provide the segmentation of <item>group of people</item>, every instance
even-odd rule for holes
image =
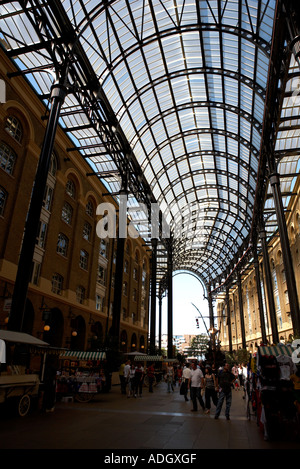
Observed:
[[[234,365],[231,369],[228,363],[218,369],[213,365],[205,365],[202,361],[196,362],[188,363],[183,367],[179,367],[175,370],[171,363],[168,364],[165,373],[165,380],[167,384],[167,392],[173,391],[177,378],[180,386],[180,392],[188,402],[188,395],[189,391],[192,404],[191,411],[196,412],[198,409],[198,402],[205,413],[209,415],[213,403],[215,407],[215,419],[219,418],[225,400],[226,403],[225,412],[226,419],[230,421],[230,411],[232,400],[232,389],[242,387],[247,376],[247,368],[242,365]],[[141,397],[145,375],[147,374],[149,385],[149,392],[153,392],[154,370],[154,364],[150,365],[146,371],[139,361],[136,366],[129,361],[122,364],[120,368],[119,373],[122,394],[127,394],[127,398],[134,397]]]
[[[188,391],[190,391],[190,398],[194,407],[190,410],[194,412],[198,410],[198,402],[205,413],[209,414],[211,410],[211,402],[215,407],[215,419],[219,418],[225,400],[226,403],[225,414],[227,420],[230,420],[230,411],[232,400],[232,390],[237,379],[240,379],[241,386],[243,385],[246,371],[246,368],[241,365],[240,366],[244,373],[236,373],[235,367],[231,369],[227,362],[217,370],[214,365],[210,366],[204,366],[203,362],[193,362],[191,365],[187,362],[182,374],[181,394],[183,394],[186,401],[188,401]]]
[[[121,394],[127,394],[127,398],[134,397],[142,397],[142,392],[145,373],[144,374],[144,369],[141,363],[136,364],[138,365],[131,364],[130,359],[124,363],[122,363],[119,370],[119,374],[121,387]]]

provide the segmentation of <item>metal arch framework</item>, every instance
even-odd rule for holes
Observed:
[[[278,16],[285,21],[284,2],[272,0],[189,1],[181,0],[119,0],[98,2],[29,0],[16,2],[1,2],[1,41],[6,52],[16,63],[17,73],[25,75],[47,105],[52,86],[60,76],[64,65],[68,70],[65,82],[68,92],[60,114],[61,125],[75,143],[68,151],[77,151],[91,164],[91,174],[104,180],[110,192],[118,195],[123,188],[128,194],[130,204],[144,203],[148,210],[145,218],[150,220],[151,203],[157,203],[172,231],[173,270],[187,269],[200,277],[206,286],[210,281],[220,285],[237,266],[255,236],[260,214],[269,206],[266,200],[268,166],[264,164],[266,142],[271,134],[265,129],[277,125],[276,113],[266,113],[267,98],[273,96],[269,88],[270,60]],[[164,285],[167,269],[167,254],[159,261],[158,278]],[[288,154],[277,147],[274,158],[286,169]],[[284,133],[290,122],[288,113],[282,117],[279,139],[287,139]],[[298,148],[293,148],[295,165],[293,172],[298,170]],[[278,50],[287,45],[288,31],[277,46]],[[166,251],[166,240],[161,238],[159,248]],[[150,244],[151,234],[146,230],[142,235]],[[285,101],[291,97],[291,89],[286,89]],[[287,185],[287,192],[292,193],[292,184]],[[270,237],[275,232],[270,223]],[[279,77],[274,80],[274,87],[278,84]]]

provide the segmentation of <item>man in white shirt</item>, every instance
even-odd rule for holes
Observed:
[[[202,372],[198,367],[197,369],[197,364],[194,362],[192,365],[191,374],[189,382],[191,399],[193,404],[193,409],[190,410],[192,411],[196,411],[198,410],[197,405],[197,400],[198,398],[201,408],[202,406],[203,411],[205,410],[205,406],[201,395],[201,389],[203,388],[204,384],[204,377]]]
[[[130,363],[131,363],[130,360],[127,360],[127,361],[124,368],[125,387],[125,394],[126,392],[126,387],[128,383],[129,385],[130,375],[130,368],[131,370]]]
[[[189,386],[189,382],[191,375],[190,364],[188,363],[187,362],[186,366],[183,371],[182,376],[182,381],[185,387],[185,392],[184,396],[185,400],[186,401],[190,400],[187,397]]]

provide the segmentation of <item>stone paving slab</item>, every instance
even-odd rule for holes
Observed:
[[[142,398],[128,398],[121,394],[119,386],[114,386],[110,393],[96,396],[95,400],[85,404],[73,402],[57,402],[54,413],[44,413],[35,411],[23,419],[10,415],[5,417],[0,415],[0,449],[82,449],[123,450],[152,450],[157,449],[170,450],[235,449],[300,449],[300,442],[290,441],[273,442],[265,441],[255,419],[247,420],[245,402],[242,398],[242,392],[233,392],[231,420],[227,421],[224,416],[225,405],[218,420],[214,420],[214,405],[210,415],[204,414],[202,410],[191,412],[192,404],[184,401],[177,386],[174,393],[167,393],[163,382],[155,387],[153,395],[145,387]]]

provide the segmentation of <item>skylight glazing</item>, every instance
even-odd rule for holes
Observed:
[[[5,47],[22,70],[40,66],[44,70],[27,75],[46,102],[53,78],[53,58],[45,43],[51,37],[64,45],[67,39],[60,22],[56,22],[57,11],[65,18],[68,34],[73,30],[76,43],[81,49],[91,67],[151,191],[169,223],[173,236],[173,268],[197,272],[204,282],[222,277],[235,258],[237,252],[247,244],[253,217],[268,77],[269,62],[276,4],[275,0],[188,0],[119,0],[104,2],[87,0],[52,2],[27,2],[30,12],[24,13],[17,2],[7,3],[1,6],[2,39]],[[107,147],[103,148],[99,133],[90,123],[79,94],[70,93],[62,109],[61,122],[83,155],[100,176],[105,171],[120,168],[115,153]],[[277,147],[278,152],[285,149],[290,145],[298,146],[298,130],[280,129]],[[287,123],[298,118],[299,112],[286,96],[282,117]],[[32,24],[40,16],[46,18],[48,38],[38,35]],[[114,193],[120,191],[120,177],[113,176],[105,182]],[[293,178],[286,177],[283,186],[292,190]],[[79,64],[73,64],[83,83],[85,79]],[[24,47],[24,53],[12,54]],[[39,45],[37,49],[24,46]],[[283,159],[281,166],[287,172]]]

